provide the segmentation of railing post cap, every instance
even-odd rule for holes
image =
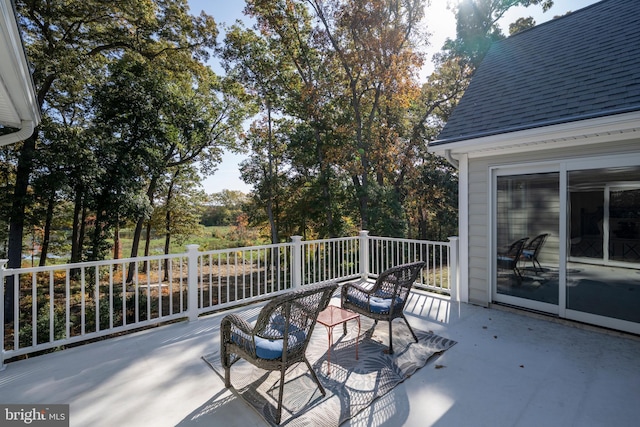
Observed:
[[[449,239],[449,240],[453,242],[454,241],[460,240],[459,239],[459,237],[457,236],[451,236],[447,238]]]
[[[0,268],[5,268],[5,267],[7,264],[9,260],[7,259],[0,259]]]
[[[358,233],[362,236],[365,236],[369,234],[369,231],[367,230],[362,230]]]
[[[186,245],[187,251],[191,252],[193,251],[197,251],[200,245],[198,244],[188,244],[190,245]]]
[[[295,242],[298,242],[302,240],[302,236],[298,235],[293,235],[292,237],[291,235],[291,240]]]

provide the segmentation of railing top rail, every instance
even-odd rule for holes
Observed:
[[[275,249],[283,247],[289,247],[294,245],[290,242],[286,242],[284,243],[273,244],[254,246],[248,246],[231,248],[219,249],[205,251],[201,251],[198,255],[203,255],[218,254],[238,252],[247,251],[251,251],[267,249]]]
[[[13,274],[17,270],[22,273],[46,272],[65,269],[95,267],[141,262],[162,260],[185,257],[188,253],[179,253],[175,254],[164,254],[141,257],[115,259],[51,265],[44,266],[12,268],[4,268],[5,275]],[[249,246],[202,251],[197,254],[201,256],[230,253],[241,251],[251,251],[286,247],[290,247],[295,244],[291,242],[272,244],[256,246]],[[429,244],[447,246],[451,246],[451,242],[432,241],[424,240],[400,238],[375,236],[368,236],[368,240],[389,241],[408,243]],[[357,241],[360,238],[357,236],[311,240],[303,240],[302,244],[306,245],[333,242]],[[0,260],[0,267],[6,264],[6,260]]]
[[[12,268],[8,268],[4,269],[5,274],[12,274],[16,269],[23,273],[44,272],[57,270],[82,268],[99,266],[104,266],[124,264],[137,262],[142,263],[148,261],[166,260],[166,259],[186,257],[187,253],[180,253],[176,254],[165,254],[140,257],[112,259],[93,261],[86,261],[75,263],[58,264],[43,266]]]
[[[307,240],[303,240],[302,243],[305,244],[313,244],[329,242],[337,242],[342,241],[357,240],[360,238],[356,236],[350,236],[352,237],[347,237],[333,238],[325,239]]]
[[[434,245],[451,246],[451,242],[435,241],[415,239],[399,238],[391,237],[369,236],[369,240],[376,240],[393,241],[397,242],[410,243],[429,244]]]

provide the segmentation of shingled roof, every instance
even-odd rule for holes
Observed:
[[[430,143],[436,145],[516,131],[640,110],[640,0],[605,0],[560,18],[552,20],[528,30],[494,43],[483,60],[461,100],[436,141]]]

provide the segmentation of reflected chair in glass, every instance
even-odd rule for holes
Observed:
[[[537,236],[528,242],[523,248],[521,257],[525,261],[531,261],[535,272],[542,272],[543,270],[538,258],[540,251],[546,240],[549,234],[545,233]]]
[[[498,251],[497,258],[497,267],[503,269],[512,270],[519,279],[524,278],[518,267],[518,262],[521,260],[522,252],[529,237],[525,237],[512,242],[505,251]]]

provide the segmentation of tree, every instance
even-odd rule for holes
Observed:
[[[435,56],[436,69],[423,86],[420,97],[411,107],[412,121],[412,139],[427,141],[435,140],[466,89],[476,69],[493,41],[504,38],[498,22],[511,7],[522,6],[541,5],[545,12],[553,5],[553,1],[537,0],[463,0],[454,6],[457,22],[456,40],[447,40],[441,52]],[[441,240],[455,232],[455,225],[457,218],[456,200],[457,196],[457,173],[454,167],[441,159],[436,158],[425,150],[418,150],[415,167],[407,169],[405,190],[407,202],[405,205],[412,227],[420,238]],[[521,18],[511,25],[511,31],[520,31],[534,25],[533,18]]]
[[[264,204],[270,227],[270,239],[274,244],[279,242],[278,229],[275,211],[277,207],[276,195],[281,190],[278,185],[278,165],[280,161],[274,147],[273,122],[273,112],[282,109],[282,103],[280,97],[282,86],[286,84],[286,77],[282,79],[282,74],[286,74],[286,65],[279,61],[278,50],[270,40],[260,37],[252,31],[245,31],[236,25],[226,36],[223,54],[224,64],[228,72],[251,93],[265,115],[264,131],[259,131],[257,125],[252,128],[252,134],[260,133],[259,138],[265,141],[266,145],[257,142],[255,138],[245,137],[245,144],[253,146],[254,152],[264,156],[267,160],[263,165],[260,159],[254,158],[256,169],[246,173],[245,177],[255,184],[259,183],[260,197]],[[249,163],[245,163],[245,170],[249,170]],[[247,9],[251,10],[251,2]]]
[[[210,195],[206,204],[205,212],[203,213],[201,223],[206,226],[217,226],[230,225],[234,223],[238,217],[243,211],[245,205],[248,201],[247,195],[240,191],[229,190],[225,189],[218,193]]]
[[[513,23],[509,24],[509,35],[513,35],[526,30],[532,28],[536,25],[535,21],[531,16],[526,18],[519,18]]]
[[[120,56],[126,51],[134,51],[148,58],[164,57],[188,49],[192,54],[193,60],[207,60],[208,54],[207,49],[215,46],[216,28],[212,18],[203,14],[198,17],[189,16],[186,2],[179,0],[150,1],[142,0],[112,1],[108,2],[91,0],[61,2],[49,0],[16,0],[16,7],[25,42],[27,53],[33,67],[33,76],[39,108],[46,111],[52,93],[62,93],[72,86],[68,82],[83,82],[91,69]],[[25,210],[30,202],[28,196],[30,180],[39,151],[37,144],[40,132],[36,131],[33,136],[15,147],[18,153],[9,224],[8,267],[20,267]],[[8,285],[5,295],[6,314],[7,320],[13,318],[13,286]]]
[[[540,4],[546,13],[553,5],[553,0],[462,0],[454,7],[456,18],[456,40],[446,40],[445,49],[450,51],[456,56],[466,58],[474,69],[480,64],[493,41],[505,38],[497,23],[510,8],[517,6],[527,7]],[[522,25],[528,21],[520,21]]]
[[[274,108],[273,102],[277,101],[276,107],[278,112],[298,120],[298,124],[306,127],[305,138],[295,138],[305,141],[304,152],[304,166],[293,163],[291,166],[305,173],[313,169],[314,174],[310,179],[315,179],[316,199],[319,204],[326,207],[323,212],[325,217],[321,235],[335,236],[340,234],[340,220],[334,216],[337,204],[333,192],[335,176],[333,167],[338,161],[334,154],[338,153],[337,146],[343,142],[336,138],[333,130],[339,123],[340,108],[334,107],[342,101],[334,102],[342,89],[340,80],[335,79],[335,64],[326,53],[319,29],[313,26],[309,9],[304,2],[278,2],[252,1],[247,4],[246,12],[257,20],[263,46],[268,46],[270,55],[263,63],[274,66],[261,68],[271,70],[269,93],[278,95],[269,99],[269,110]],[[270,191],[280,191],[276,188]]]
[[[286,194],[283,187],[286,177],[284,173],[284,155],[287,145],[287,127],[290,123],[283,119],[276,122],[275,127],[270,115],[262,122],[253,124],[244,138],[251,148],[251,156],[241,164],[241,176],[244,181],[253,185],[254,189],[254,198],[263,206],[269,225],[270,239],[273,244],[280,243],[279,230],[279,223],[281,212],[281,200]]]
[[[162,186],[165,190],[162,197],[157,200],[157,208],[153,212],[149,221],[150,226],[147,231],[149,237],[151,233],[151,229],[162,230],[165,239],[164,248],[164,254],[170,254],[172,239],[179,245],[183,245],[187,238],[194,235],[194,231],[200,228],[199,223],[205,208],[206,194],[200,189],[192,185],[194,181],[198,179],[198,174],[192,166],[183,165],[172,168],[166,182]],[[169,265],[169,259],[165,259],[164,276],[168,281]],[[148,246],[145,251],[148,255]]]
[[[346,173],[351,184],[362,227],[369,227],[369,210],[383,201],[371,199],[372,195],[382,195],[377,191],[370,191],[368,183],[375,179],[378,185],[395,187],[396,155],[408,141],[403,135],[406,127],[403,122],[404,112],[418,88],[415,78],[423,59],[414,47],[417,43],[417,25],[423,14],[423,2],[410,0],[391,2],[380,0],[358,1],[273,1],[255,0],[248,2],[247,12],[258,21],[257,27],[268,41],[267,46],[277,53],[273,61],[287,78],[273,79],[283,100],[282,109],[284,114],[298,119],[309,129],[311,138],[298,139],[306,142],[305,151],[315,156],[312,169],[318,173],[312,179],[324,198],[326,230],[332,235],[340,227],[335,215],[338,203],[333,192],[342,186],[340,173]],[[297,157],[311,165],[311,155]]]
[[[423,15],[423,2],[411,0],[392,2],[377,0],[366,1],[326,2],[309,0],[310,5],[321,23],[324,36],[342,70],[341,78],[343,86],[347,88],[344,96],[348,103],[353,142],[346,165],[351,177],[358,201],[362,228],[369,228],[369,212],[371,205],[369,183],[376,166],[384,165],[394,153],[395,140],[402,134],[391,123],[380,120],[382,115],[406,105],[416,87],[415,76],[423,58],[415,49],[418,25]],[[387,144],[380,138],[387,129],[391,131],[385,139],[393,145]]]

